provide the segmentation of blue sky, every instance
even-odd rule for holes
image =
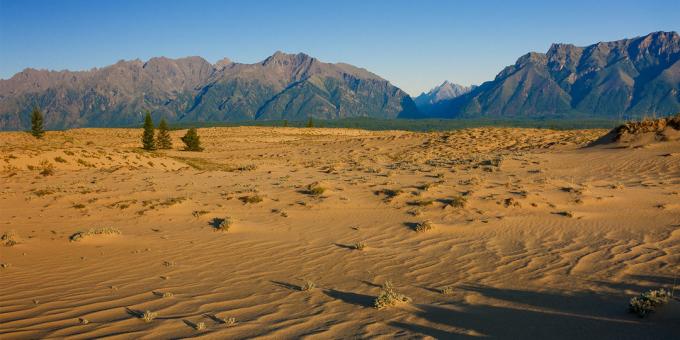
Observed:
[[[6,79],[27,67],[80,70],[109,65],[121,59],[147,59],[154,56],[179,57],[199,54],[212,63],[226,56],[235,62],[252,63],[262,60],[277,50],[291,53],[304,52],[327,62],[345,62],[369,69],[415,96],[445,80],[468,85],[490,80],[505,66],[514,63],[519,56],[530,51],[545,52],[552,42],[567,42],[582,45],[642,35],[655,31],[680,31],[680,1],[452,1],[416,0],[306,1],[184,1],[64,0],[60,1],[0,0],[0,78]]]

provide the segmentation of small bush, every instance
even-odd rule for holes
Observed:
[[[314,282],[310,280],[305,280],[303,285],[300,288],[301,291],[309,291],[313,290],[316,286]]]
[[[660,305],[667,303],[671,297],[671,295],[669,291],[662,289],[656,290],[651,290],[641,294],[640,296],[631,298],[629,302],[629,311],[636,314],[640,317],[644,317],[650,313],[655,311],[655,308]]]
[[[444,287],[440,290],[443,295],[452,295],[454,292],[454,288],[451,286],[448,286]]]
[[[263,199],[261,196],[257,195],[252,195],[250,196],[243,196],[239,198],[242,202],[246,204],[250,204],[259,203],[263,201]]]
[[[427,220],[416,224],[414,230],[417,232],[423,232],[432,230],[434,228],[432,224],[429,220]]]
[[[41,161],[41,162],[39,166],[40,171],[39,173],[43,176],[49,176],[54,175],[55,171],[55,168],[53,164],[46,160]]]
[[[67,161],[63,158],[64,157],[58,156],[54,158],[55,161],[59,163],[67,163]]]
[[[220,231],[225,232],[229,231],[229,230],[233,223],[233,221],[230,217],[226,217],[224,218],[214,218],[211,223],[216,231]]]
[[[310,195],[315,196],[319,196],[323,194],[326,190],[326,188],[322,187],[319,182],[314,182],[316,183],[308,184],[306,192]]]
[[[169,298],[174,296],[174,294],[170,292],[165,292],[153,291],[155,292],[151,292],[155,295],[162,298]]]
[[[0,244],[1,244],[6,247],[11,247],[19,243],[17,235],[13,232],[4,232],[0,238]]]
[[[157,317],[157,313],[156,312],[152,312],[148,310],[142,314],[141,318],[144,322],[148,322],[147,323],[152,321]]]
[[[391,281],[386,281],[383,285],[379,294],[374,301],[374,307],[379,310],[387,307],[394,306],[399,303],[406,302],[411,302],[410,298],[402,294],[397,292],[392,285]]]
[[[355,243],[352,246],[353,249],[360,250],[360,251],[365,249],[366,247],[366,243],[362,241]]]

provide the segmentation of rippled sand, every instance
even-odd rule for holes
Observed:
[[[173,132],[175,150],[149,153],[138,150],[141,129],[84,129],[50,133],[40,142],[25,133],[0,133],[0,232],[13,232],[17,244],[0,248],[0,338],[172,338],[202,336],[208,338],[368,338],[372,337],[445,338],[484,336],[503,338],[672,338],[680,334],[680,302],[674,300],[644,320],[627,312],[628,299],[648,289],[673,286],[674,277],[680,276],[680,142],[653,143],[633,148],[613,144],[583,147],[607,132],[603,130],[561,131],[525,129],[481,128],[446,133],[374,132],[355,130],[240,127],[199,129],[206,151],[197,153],[179,151],[181,131]],[[412,301],[381,310],[372,307],[381,285],[388,280]],[[80,230],[115,227],[121,235],[93,235],[71,243],[69,237]],[[233,222],[228,232],[215,231],[213,221],[228,216]],[[158,313],[152,322],[143,322],[136,313],[147,311]],[[429,220],[434,229],[416,233],[416,224]],[[308,192],[307,186],[315,182],[325,190],[319,196]],[[54,174],[43,177],[44,159],[54,166]],[[300,291],[306,280],[315,282],[314,290]],[[233,316],[234,326],[219,321]],[[367,246],[362,250],[352,249],[360,241]]]

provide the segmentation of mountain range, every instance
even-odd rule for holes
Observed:
[[[655,32],[642,37],[599,43],[584,47],[579,47],[569,44],[553,44],[546,53],[529,53],[520,57],[514,65],[506,67],[492,81],[486,82],[468,93],[449,100],[439,102],[430,112],[430,117],[461,118],[471,117],[516,118],[571,118],[586,117],[619,118],[664,115],[680,112],[680,37],[677,32]]]
[[[163,117],[172,122],[205,122],[282,119],[300,120],[309,117],[328,119],[353,117],[396,118],[400,115],[417,115],[417,108],[409,95],[373,73],[347,64],[324,63],[305,54],[287,54],[278,51],[260,63],[250,64],[234,63],[227,59],[220,60],[214,65],[199,57],[172,59],[161,57],[143,62],[139,60],[123,61],[104,68],[76,72],[27,69],[6,80],[0,80],[0,130],[28,129],[30,112],[35,105],[44,111],[46,128],[57,129],[87,126],[118,126],[135,125],[142,121],[144,110],[150,110],[155,119]]]
[[[158,57],[144,62],[139,60],[123,61],[106,67],[84,71],[54,71],[26,69],[7,80],[0,80],[0,130],[20,130],[29,128],[30,112],[35,105],[43,110],[47,129],[58,129],[89,126],[133,126],[141,123],[144,110],[150,110],[155,119],[163,117],[172,122],[207,122],[286,119],[301,120],[308,118],[333,119],[353,117],[391,118],[581,118],[585,117],[620,118],[674,114],[680,111],[680,37],[677,32],[655,32],[644,36],[581,47],[570,44],[553,44],[546,53],[531,52],[520,57],[515,64],[504,68],[494,79],[476,87],[464,87],[447,81],[413,100],[409,95],[386,80],[364,69],[341,63],[325,63],[305,54],[276,53],[259,63],[243,64],[224,59],[212,64],[200,57],[173,59]]]

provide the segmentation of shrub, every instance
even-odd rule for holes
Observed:
[[[362,241],[361,241],[352,245],[352,248],[358,250],[364,250],[366,247],[366,243]]]
[[[64,157],[58,156],[54,158],[55,161],[59,163],[67,163],[67,161],[63,158]]]
[[[429,220],[427,220],[416,224],[414,230],[417,232],[423,232],[431,230],[434,228],[432,224]]]
[[[217,231],[221,231],[225,232],[229,231],[229,230],[233,223],[232,219],[230,217],[226,217],[224,218],[215,218],[212,220],[212,224],[215,230]]]
[[[40,171],[39,173],[43,176],[49,176],[54,175],[55,171],[55,168],[53,164],[46,160],[41,161],[41,162],[39,166]]]
[[[0,238],[0,244],[7,247],[11,247],[19,243],[18,240],[17,235],[13,232],[4,232]]]
[[[157,317],[157,313],[156,312],[152,312],[148,310],[142,314],[141,318],[144,322],[148,322],[147,323],[152,321]]]
[[[248,204],[259,203],[263,201],[263,199],[261,196],[257,195],[253,195],[249,196],[243,196],[239,198],[242,202]]]
[[[646,292],[641,294],[640,296],[631,298],[629,302],[629,311],[636,314],[641,317],[644,317],[655,310],[655,307],[664,304],[668,302],[671,296],[670,292],[666,290],[662,289],[656,290],[650,290]]]
[[[391,281],[386,281],[382,286],[381,290],[378,296],[375,298],[374,303],[375,308],[380,310],[387,307],[394,306],[398,303],[407,302],[412,301],[408,297],[402,294],[397,292],[392,285]]]
[[[306,190],[309,195],[315,196],[319,196],[323,194],[326,190],[326,188],[322,187],[319,182],[315,182],[308,185]]]
[[[305,280],[303,285],[300,288],[301,291],[309,291],[313,290],[316,286],[314,282],[310,280]]]
[[[441,293],[444,295],[452,295],[454,292],[454,288],[451,286],[446,286],[441,289]]]
[[[190,128],[186,133],[181,139],[184,142],[185,146],[185,151],[203,151],[203,149],[200,144],[200,137],[198,136],[196,128]]]

